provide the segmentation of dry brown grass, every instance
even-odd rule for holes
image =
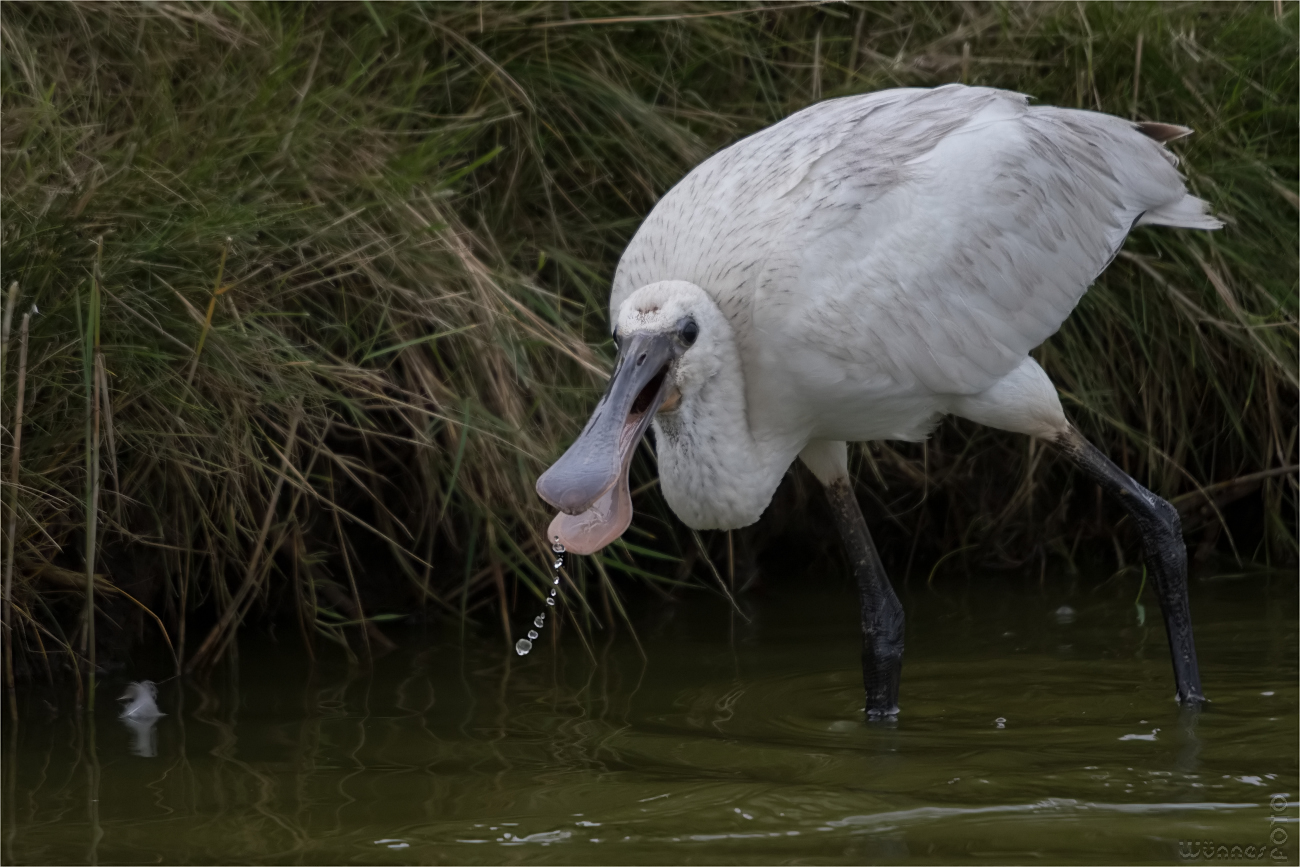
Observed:
[[[104,653],[119,654],[127,638],[163,633],[183,666],[215,660],[244,621],[260,611],[291,611],[306,635],[325,635],[357,654],[383,639],[374,624],[413,611],[493,622],[545,579],[533,479],[576,431],[594,401],[610,356],[603,305],[616,256],[657,197],[707,153],[822,96],[958,80],[1015,88],[1046,101],[1187,124],[1199,132],[1182,151],[1191,184],[1230,224],[1216,236],[1143,229],[1061,332],[1037,352],[1082,428],[1152,489],[1185,500],[1197,544],[1215,544],[1230,497],[1254,486],[1257,511],[1230,540],[1243,557],[1293,557],[1294,475],[1250,476],[1296,463],[1296,8],[1257,4],[1128,6],[890,4],[811,6],[612,5],[558,4],[255,6],[7,3],[3,12],[3,261],[5,282],[18,281],[17,316],[32,308],[21,455],[14,456],[15,361],[4,352],[4,447],[19,467],[17,487],[8,479],[13,631],[23,672],[91,655],[83,609],[93,587]],[[1110,536],[1113,523],[1058,465],[1018,440],[954,424],[923,448],[883,446],[861,451],[862,494],[893,527],[880,533],[894,560],[927,563],[968,544],[982,563],[1045,563],[1047,552],[1074,561],[1081,539]],[[571,609],[590,625],[622,608],[609,570],[671,587],[689,571],[665,564],[695,550],[652,488],[652,466],[637,464],[639,520],[627,542],[573,577],[606,601]]]

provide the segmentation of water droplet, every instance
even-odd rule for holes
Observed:
[[[552,566],[554,572],[553,583],[556,587],[561,584],[560,571],[564,566],[566,551],[558,536],[553,536],[551,546],[555,556]],[[522,655],[528,652],[532,645],[530,640],[522,639],[516,646],[516,650]],[[553,587],[550,591],[549,597],[544,597],[547,607],[555,607],[558,590]],[[545,609],[533,619],[533,624],[538,631],[545,626]],[[533,629],[528,632],[529,639],[538,639],[538,632]],[[528,649],[520,649],[521,645],[528,644]]]
[[[532,642],[527,639],[520,639],[515,646],[516,651],[518,655],[523,656],[528,654],[532,648]]]

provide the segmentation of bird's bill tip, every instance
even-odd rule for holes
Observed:
[[[557,542],[568,552],[583,555],[593,554],[619,538],[630,525],[633,513],[628,485],[625,477],[586,511],[578,515],[570,515],[563,512],[558,513],[548,527],[547,536],[549,542]]]
[[[641,333],[628,338],[607,391],[585,429],[564,455],[537,480],[536,489],[541,498],[561,511],[548,530],[548,542],[559,540],[566,550],[582,554],[593,553],[618,538],[629,526],[632,513],[628,479],[632,455],[654,416],[672,390],[667,373],[672,360],[682,351],[672,334]]]

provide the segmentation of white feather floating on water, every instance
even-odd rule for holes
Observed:
[[[157,688],[154,682],[146,680],[129,683],[119,701],[126,702],[120,714],[120,718],[133,735],[131,751],[134,755],[148,758],[157,756],[157,736],[155,725],[158,719],[164,715],[157,706]]]
[[[158,708],[156,700],[157,696],[157,689],[155,683],[149,680],[129,683],[119,701],[127,702],[120,715],[121,719],[150,720],[165,715]]]

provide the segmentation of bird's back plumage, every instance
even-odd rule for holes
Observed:
[[[610,300],[614,313],[634,289],[659,280],[685,280],[704,288],[731,321],[745,369],[750,416],[778,418],[798,405],[844,406],[843,419],[830,418],[816,437],[866,439],[909,433],[873,427],[854,407],[912,406],[924,417],[930,398],[981,394],[1017,368],[1030,350],[1055,332],[1137,223],[1211,229],[1220,225],[1187,190],[1163,141],[1182,128],[1160,125],[1141,126],[1112,116],[1078,110],[1029,106],[1026,97],[1005,91],[952,85],[931,90],[902,89],[821,102],[710,157],[663,197],[639,230],[621,259]]]

